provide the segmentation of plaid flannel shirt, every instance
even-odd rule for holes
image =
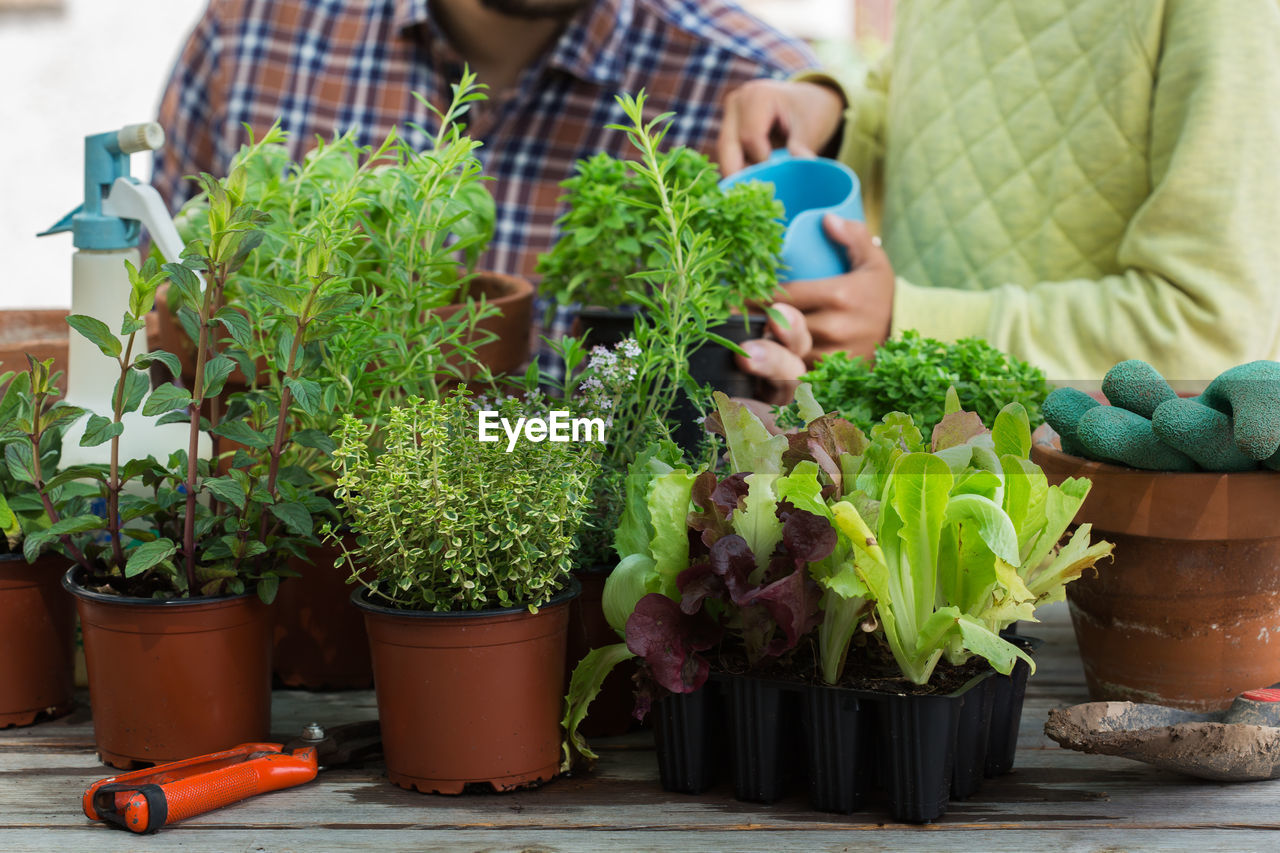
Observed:
[[[667,142],[711,152],[725,94],[743,82],[760,76],[788,76],[817,64],[805,45],[780,35],[726,0],[595,0],[570,21],[550,50],[523,72],[515,86],[473,106],[467,118],[469,134],[485,143],[479,151],[497,207],[494,240],[478,267],[535,279],[536,258],[555,242],[562,181],[571,175],[576,161],[603,150],[618,156],[636,156],[624,134],[604,126],[626,121],[613,95],[647,89],[649,114],[676,112]],[[188,40],[163,97],[159,116],[170,142],[156,154],[154,184],[175,211],[193,189],[183,177],[203,172],[225,174],[231,158],[247,139],[244,124],[261,133],[279,117],[299,158],[315,139],[357,128],[360,144],[377,144],[394,126],[419,149],[435,131],[436,118],[411,95],[418,91],[438,107],[444,107],[464,64],[430,15],[428,0],[213,0]],[[550,334],[562,333],[567,317],[562,312]]]

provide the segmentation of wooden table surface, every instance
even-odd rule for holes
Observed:
[[[68,718],[31,727],[0,731],[0,851],[271,851],[408,850],[421,851],[778,850],[1099,851],[1127,850],[1280,851],[1280,783],[1222,784],[1197,781],[1121,759],[1084,755],[1060,749],[1042,734],[1048,708],[1088,701],[1066,608],[1050,607],[1044,623],[1028,631],[1046,640],[1028,690],[1015,769],[1008,777],[989,780],[975,798],[955,803],[937,823],[921,827],[893,824],[878,811],[841,816],[811,811],[799,795],[768,806],[736,802],[726,786],[697,797],[667,793],[660,788],[649,734],[643,732],[596,742],[602,757],[595,771],[557,780],[535,791],[455,797],[421,795],[395,788],[378,767],[330,770],[308,785],[263,796],[171,827],[154,836],[137,836],[84,819],[79,806],[82,790],[110,772],[96,760],[87,700]],[[274,695],[274,728],[285,741],[309,719],[332,723],[376,717],[372,691],[313,693],[279,690]]]

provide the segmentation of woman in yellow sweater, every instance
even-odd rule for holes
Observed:
[[[838,349],[869,355],[884,337],[910,327],[943,340],[973,335],[1043,367],[1055,381],[1094,380],[1124,358],[1144,358],[1173,380],[1203,381],[1244,360],[1280,357],[1280,2],[1276,0],[1068,0],[1052,3],[1012,0],[899,0],[891,62],[848,99],[827,81],[755,81],[729,96],[720,144],[721,165],[730,172],[763,157],[774,144],[838,155],[861,176],[870,231],[855,223],[827,222],[830,235],[849,249],[855,270],[838,278],[790,285],[790,298],[807,321],[777,334],[782,343],[751,342],[743,367],[770,379],[794,377],[803,368],[798,358]]]

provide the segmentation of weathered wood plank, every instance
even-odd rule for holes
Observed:
[[[110,773],[93,755],[91,718],[85,708],[64,719],[29,728],[0,732],[0,850],[151,850],[179,846],[185,850],[598,850],[609,847],[627,850],[1021,850],[1051,847],[1063,850],[1133,849],[1260,850],[1280,848],[1280,813],[1273,809],[1280,783],[1232,785],[1197,782],[1117,758],[1088,756],[1061,750],[1042,734],[1049,708],[1088,700],[1065,606],[1051,607],[1044,623],[1025,631],[1045,639],[1028,692],[1014,774],[987,782],[979,796],[953,805],[941,821],[924,829],[891,825],[882,807],[848,816],[813,812],[801,793],[769,806],[736,802],[726,785],[694,798],[661,791],[649,733],[639,732],[598,742],[602,758],[596,770],[561,779],[538,790],[499,795],[433,798],[390,786],[379,766],[331,770],[309,785],[257,798],[192,820],[154,839],[132,836],[88,822],[79,811],[79,796],[87,784]],[[284,740],[311,719],[330,724],[377,716],[372,691],[314,694],[278,690],[274,696],[274,728]]]
[[[1171,833],[1163,829],[1111,830],[1084,833],[977,831],[960,836],[943,828],[842,830],[800,833],[784,828],[745,828],[736,831],[671,829],[572,831],[546,830],[516,831],[481,830],[464,832],[428,828],[361,829],[337,828],[204,829],[187,825],[179,839],[176,832],[158,836],[131,836],[104,827],[51,831],[23,830],[5,835],[6,850],[16,853],[80,850],[108,853],[180,850],[195,853],[265,853],[300,853],[360,851],[443,853],[598,853],[602,850],[707,853],[727,851],[865,853],[908,850],[923,853],[960,853],[966,851],[1013,853],[1051,849],[1058,853],[1110,853],[1133,850],[1188,851],[1207,853],[1275,850],[1280,839],[1274,832],[1227,827]]]

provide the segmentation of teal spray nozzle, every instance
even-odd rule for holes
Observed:
[[[127,264],[141,266],[137,247],[144,228],[165,259],[178,261],[182,247],[178,232],[158,191],[130,176],[130,155],[159,148],[165,142],[162,126],[151,121],[85,137],[84,201],[41,236],[71,231],[75,248],[72,259],[71,314],[91,316],[116,329],[129,305],[131,285]],[[68,339],[66,402],[99,414],[111,411],[113,390],[119,378],[119,368],[113,359],[104,359],[95,342],[73,333]],[[154,424],[154,419],[136,411],[125,414],[126,427],[118,447],[125,459],[164,454],[187,446],[186,428],[178,424]],[[76,423],[64,437],[62,461],[65,466],[107,462],[107,445],[81,446],[78,440],[85,426]],[[132,332],[136,353],[150,350],[146,329]],[[207,439],[201,446],[201,456],[207,456]],[[125,344],[125,334],[116,336]]]
[[[85,136],[84,183],[84,201],[40,236],[71,231],[76,249],[95,251],[113,251],[138,246],[142,225],[146,226],[165,256],[176,260],[181,245],[171,245],[170,231],[175,242],[177,237],[163,202],[154,188],[133,178],[130,173],[130,154],[159,149],[165,142],[165,132],[157,122],[127,125],[118,130]]]

